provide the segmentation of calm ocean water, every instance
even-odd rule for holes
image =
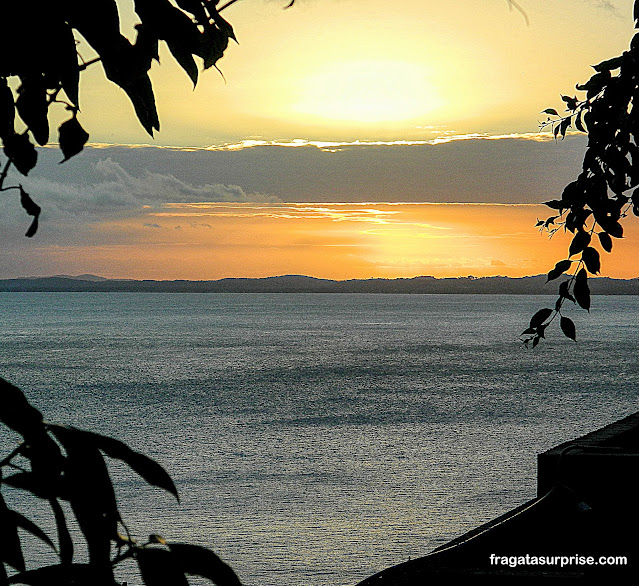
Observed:
[[[595,297],[591,315],[575,311],[579,344],[566,340],[555,328],[534,352],[522,347],[517,339],[533,312],[554,302],[554,298],[511,296],[401,295],[0,293],[0,375],[21,387],[49,421],[68,423],[113,435],[157,459],[171,472],[181,493],[180,505],[116,465],[114,475],[121,480],[120,502],[125,516],[141,539],[151,532],[208,546],[234,567],[247,586],[348,586],[387,566],[418,556],[535,496],[537,453],[638,410],[639,297]]]

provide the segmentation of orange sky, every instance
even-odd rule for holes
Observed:
[[[142,210],[134,216],[93,224],[92,245],[80,244],[40,248],[36,246],[27,251],[35,268],[40,261],[53,262],[57,272],[80,274],[88,271],[108,277],[164,279],[214,279],[228,277],[260,277],[285,274],[302,274],[335,279],[382,277],[390,278],[429,275],[440,277],[466,275],[506,275],[515,277],[548,272],[565,255],[569,238],[560,232],[550,241],[533,227],[536,217],[547,217],[546,207],[527,205],[455,204],[315,203],[218,203],[165,203],[160,210]],[[636,226],[626,239],[615,241],[614,255],[602,254],[603,275],[630,278],[639,276],[634,260],[639,252]]]

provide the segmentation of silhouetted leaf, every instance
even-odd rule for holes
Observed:
[[[41,210],[40,206],[38,206],[24,190],[21,185],[19,187],[21,204],[27,214],[33,216],[33,220],[29,228],[25,234],[26,237],[32,237],[36,234],[38,227],[38,220]]]
[[[566,202],[564,202],[560,200],[551,200],[553,201],[548,201],[543,204],[552,209],[561,210],[565,209],[567,207],[565,203]]]
[[[8,485],[27,491],[43,499],[58,498],[67,498],[66,488],[62,474],[62,466],[63,458],[57,443],[41,429],[24,434],[25,440],[20,453],[31,461],[31,471],[25,471],[10,475],[4,478],[2,482]]]
[[[572,240],[569,249],[569,256],[573,256],[573,255],[583,251],[590,243],[591,239],[591,234],[582,230],[578,230]]]
[[[48,499],[51,493],[51,487],[47,484],[41,481],[31,472],[19,472],[5,477],[2,482],[7,485],[18,489],[27,491],[40,498]]]
[[[138,54],[142,64],[142,68],[147,72],[150,68],[153,60],[159,62],[158,39],[157,35],[154,33],[151,27],[145,24],[139,24],[135,26],[137,33],[136,41],[134,46]]]
[[[16,108],[20,116],[31,132],[36,141],[41,145],[46,145],[49,137],[48,112],[48,108],[46,94],[46,89],[42,81],[24,81],[18,91],[18,97],[15,102]]]
[[[571,119],[570,117],[563,119],[560,125],[560,132],[563,138],[564,136],[565,138],[566,132],[571,123]]]
[[[0,559],[14,568],[19,571],[24,571],[25,567],[19,535],[15,517],[11,513],[1,495],[0,496]]]
[[[21,390],[4,379],[0,378],[0,396],[2,408],[0,410],[0,421],[10,428],[23,436],[29,436],[43,431],[44,427],[42,415],[38,410],[29,403]]]
[[[591,247],[586,247],[582,253],[582,259],[586,266],[587,270],[591,273],[595,274],[600,271],[600,257],[599,252],[595,249]]]
[[[146,75],[123,85],[122,87],[129,97],[140,122],[150,136],[153,136],[153,130],[160,131],[160,124],[155,103],[155,100],[150,79]]]
[[[83,441],[95,446],[111,458],[119,459],[123,461],[127,464],[148,483],[168,491],[174,495],[179,501],[177,490],[171,478],[161,465],[145,455],[135,451],[119,440],[88,431],[71,428],[81,437]],[[50,425],[52,428],[57,427],[64,427]]]
[[[19,134],[14,133],[3,138],[5,155],[9,158],[21,174],[26,175],[34,168],[37,162],[37,152],[30,140],[27,133]]]
[[[562,275],[564,271],[562,271],[555,269],[553,269],[549,271],[547,275],[547,279],[546,283],[551,281],[557,278]]]
[[[559,261],[551,271],[549,271],[546,282],[552,281],[560,276],[571,267],[571,260],[563,260]]]
[[[10,512],[14,519],[16,526],[30,533],[54,549],[55,549],[55,545],[44,531],[29,519],[20,513],[15,511],[10,511]]]
[[[618,221],[610,219],[606,221],[603,220],[599,221],[602,228],[611,236],[617,238],[623,238],[623,227]]]
[[[577,113],[574,120],[576,129],[582,132],[586,132],[586,128],[584,127],[582,119],[583,114],[583,110],[582,112]]]
[[[623,56],[618,56],[604,61],[598,64],[593,66],[593,69],[598,72],[607,71],[613,70],[619,68],[623,62],[625,56],[621,55]]]
[[[192,55],[197,54],[201,41],[202,35],[195,23],[183,12],[175,7],[167,0],[135,0],[135,9],[145,25],[149,26],[154,35],[166,42],[172,55],[188,75],[195,86],[198,79],[198,70]]]
[[[172,55],[190,78],[194,87],[197,85],[198,77],[198,69],[192,55],[191,48],[186,44],[177,40],[167,39],[166,42]]]
[[[542,112],[550,115],[559,116],[558,111],[552,108],[547,108]]]
[[[574,211],[574,209],[569,212],[566,218],[565,225],[566,229],[574,233],[578,229],[583,229],[586,221],[593,211],[582,208]]]
[[[576,275],[573,291],[576,301],[583,309],[590,310],[590,290],[587,281],[588,277],[586,271],[583,267]]]
[[[584,84],[578,85],[577,86],[578,91],[587,91],[587,98],[589,99],[597,95],[607,85],[611,78],[610,70],[603,70],[595,74]]]
[[[83,148],[89,138],[89,134],[84,130],[75,116],[60,125],[59,130],[59,140],[60,148],[63,154],[64,158],[62,162],[66,161],[83,150]]]
[[[144,583],[148,586],[188,586],[188,582],[181,568],[172,552],[165,549],[155,548],[138,548],[135,555]]]
[[[234,32],[233,28],[229,22],[222,17],[217,9],[215,9],[212,14],[215,24],[218,28],[223,34],[237,43],[238,42]]]
[[[140,48],[136,48],[124,37],[118,32],[99,38],[101,43],[109,39],[100,54],[104,71],[108,79],[115,83],[125,91],[133,106],[138,119],[147,132],[153,137],[153,130],[159,130],[159,121],[155,104],[155,99],[148,71],[149,61],[148,56],[144,57]],[[181,11],[175,9],[179,14],[188,19]]]
[[[61,564],[71,564],[73,560],[74,550],[73,542],[69,532],[64,512],[59,502],[56,499],[52,498],[48,500],[54,514],[58,537],[58,548]]]
[[[102,454],[95,445],[87,441],[82,433],[75,429],[59,426],[50,426],[51,431],[62,445],[67,453],[64,472],[68,487],[68,498],[79,526],[85,537],[88,548],[90,563],[106,573],[111,573],[110,554],[110,540],[117,535],[117,524],[120,519],[113,488]]]
[[[210,26],[205,28],[202,38],[202,45],[199,54],[203,58],[205,70],[213,66],[223,57],[224,53],[228,46],[229,37],[215,26]]]
[[[577,107],[578,101],[576,97],[572,97],[564,95],[560,96],[564,102],[565,102],[568,110],[574,111]]]
[[[184,573],[201,576],[210,580],[218,586],[241,586],[241,582],[230,566],[225,563],[212,551],[206,548],[195,545],[175,543],[169,545],[170,550],[177,560],[177,561]]]
[[[606,252],[611,252],[613,244],[611,238],[609,234],[605,232],[599,232],[598,235],[599,240],[602,247]]]
[[[574,324],[572,320],[564,316],[561,316],[560,324],[562,331],[564,335],[571,339],[576,341],[576,329]]]
[[[534,314],[530,321],[530,328],[536,329],[547,319],[553,314],[553,309],[545,308],[540,310]]]
[[[583,188],[578,181],[573,181],[564,188],[562,192],[561,201],[564,202],[564,208],[571,207],[569,206],[582,198],[583,192]]]

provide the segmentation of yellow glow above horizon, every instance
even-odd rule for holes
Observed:
[[[358,123],[399,121],[412,119],[429,113],[442,105],[442,100],[428,79],[429,73],[425,66],[406,62],[387,60],[348,60],[333,63],[305,77],[300,81],[299,99],[290,106],[296,113],[341,121],[350,121]]]
[[[524,5],[531,22],[529,27],[519,13],[510,14],[506,0],[483,3],[467,0],[449,3],[426,0],[398,0],[390,4],[383,0],[345,0],[330,2],[298,2],[292,9],[284,11],[280,2],[236,2],[224,14],[232,22],[241,45],[231,44],[220,64],[225,80],[214,69],[202,73],[196,92],[164,44],[160,43],[161,66],[154,64],[151,71],[162,127],[155,140],[164,145],[198,146],[257,137],[269,140],[301,137],[316,140],[396,140],[432,137],[429,128],[435,126],[466,133],[481,132],[499,133],[536,131],[540,111],[549,106],[561,106],[560,95],[592,75],[589,65],[624,51],[632,35],[631,0],[603,3],[566,0],[550,7],[548,0]],[[81,87],[83,124],[98,142],[141,142],[149,140],[135,118],[129,99],[95,67],[84,72]],[[126,15],[125,33],[130,35],[137,20],[129,0],[118,0]]]

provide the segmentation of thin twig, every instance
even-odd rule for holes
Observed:
[[[521,13],[524,18],[527,25],[528,26],[530,26],[530,21],[528,16],[524,9],[515,1],[513,0],[507,0],[511,11],[513,7],[518,11]]]
[[[101,57],[97,57],[95,58],[90,60],[86,62],[83,62],[81,66],[80,64],[78,67],[79,71],[83,71],[93,64],[101,61]]]
[[[218,13],[221,12],[232,5],[238,1],[239,0],[229,0],[228,2],[218,9]]]

